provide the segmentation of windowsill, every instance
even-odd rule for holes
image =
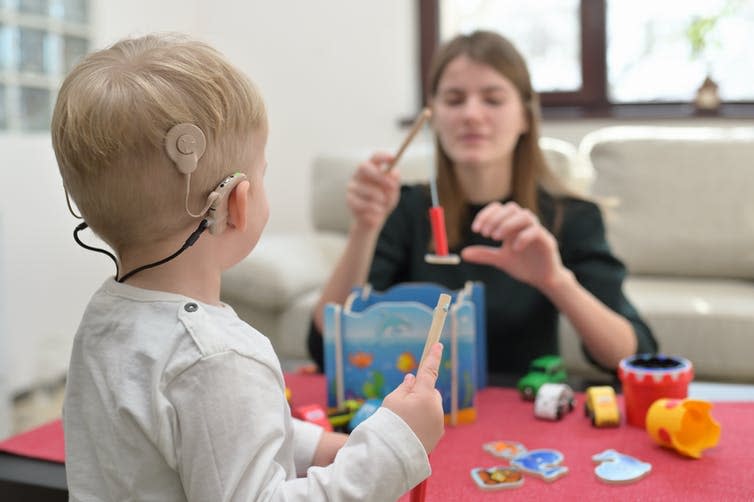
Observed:
[[[754,120],[754,103],[723,103],[717,111],[699,111],[690,103],[666,103],[660,104],[654,103],[652,104],[625,104],[600,107],[562,106],[549,106],[543,107],[542,114],[544,119],[551,120],[571,120],[577,118],[592,118],[637,119],[669,120],[680,119],[750,119]]]
[[[561,120],[566,121],[577,119],[608,119],[631,120],[706,120],[711,119],[754,120],[754,103],[724,103],[717,111],[705,112],[697,111],[691,103],[653,103],[651,104],[626,104],[601,107],[571,106],[542,106],[542,118],[550,122]],[[398,118],[398,125],[402,128],[408,128],[415,122],[415,116]]]

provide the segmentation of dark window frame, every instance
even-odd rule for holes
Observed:
[[[606,50],[606,0],[580,0],[582,88],[572,92],[540,92],[543,116],[547,118],[561,118],[565,119],[585,117],[606,118],[645,118],[668,119],[688,118],[697,116],[742,119],[754,118],[754,101],[723,102],[718,110],[700,112],[689,102],[651,102],[611,104],[608,100]],[[427,102],[429,73],[432,56],[439,42],[439,10],[438,0],[419,0],[420,59],[421,91],[422,104]]]

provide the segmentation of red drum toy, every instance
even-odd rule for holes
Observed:
[[[693,365],[689,360],[679,357],[649,354],[640,354],[624,358],[619,364],[618,375],[622,385],[625,403],[627,423],[644,429],[647,412],[654,401],[663,398],[671,398],[682,399],[687,397],[688,385],[693,378]]]

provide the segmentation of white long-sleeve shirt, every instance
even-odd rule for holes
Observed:
[[[323,429],[291,418],[284,392],[284,381],[278,359],[268,339],[237,317],[229,306],[211,306],[180,295],[137,288],[109,280],[92,297],[75,338],[67,382],[64,412],[67,477],[71,501],[135,501],[360,500],[394,500],[430,474],[429,462],[420,441],[401,418],[384,407],[355,429],[331,466],[309,468]]]

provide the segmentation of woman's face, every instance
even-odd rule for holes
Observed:
[[[529,130],[524,106],[517,90],[511,81],[488,65],[474,61],[463,54],[451,61],[444,70],[439,81],[436,95],[432,98],[433,124],[443,149],[456,166],[466,165],[471,166],[505,165],[511,162],[514,149],[521,134]]]

